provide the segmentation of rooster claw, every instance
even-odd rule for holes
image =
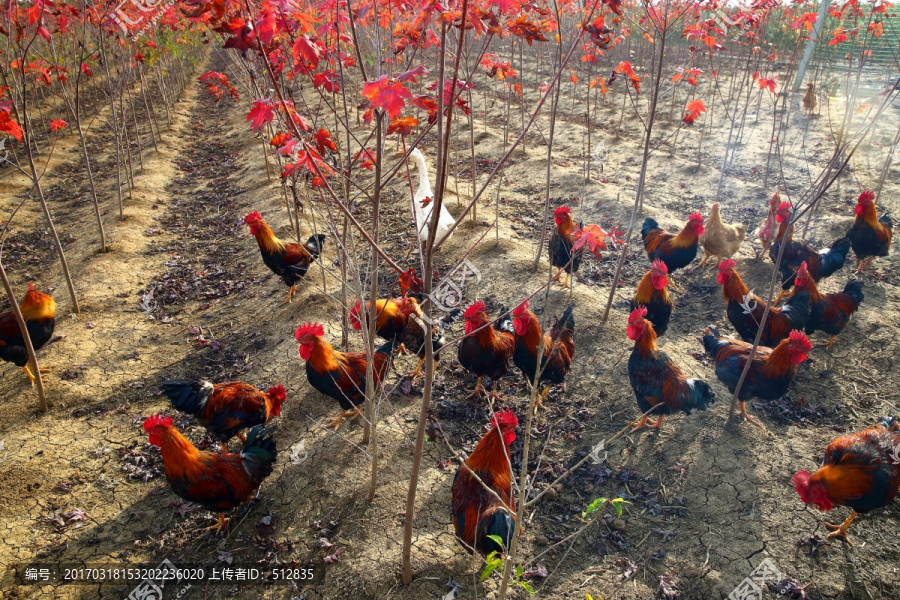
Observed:
[[[755,419],[748,414],[745,407],[745,405],[742,401],[740,404],[741,414],[745,421],[750,423],[762,429],[762,425]]]
[[[208,531],[213,531],[213,535],[217,535],[227,528],[227,521],[224,516],[224,513],[220,513],[219,518],[216,524],[212,526],[204,529]]]
[[[353,420],[361,415],[361,410],[357,406],[356,409],[344,411],[322,427],[326,429],[333,428],[336,432],[345,419]]]
[[[641,418],[642,419],[635,424],[636,426],[630,431],[633,433],[643,429],[659,429],[661,426],[663,418],[663,415],[660,415],[655,423],[651,425],[646,424],[649,419],[649,416],[645,416]]]

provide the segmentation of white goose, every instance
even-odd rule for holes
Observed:
[[[426,243],[430,227],[430,219],[433,208],[434,194],[432,190],[424,157],[417,148],[412,150],[409,156],[416,164],[419,175],[419,184],[414,196],[414,203],[415,215],[421,241]],[[445,205],[442,205],[436,232],[436,243],[441,243],[446,236],[449,240],[448,232],[455,221],[454,217],[450,214]]]

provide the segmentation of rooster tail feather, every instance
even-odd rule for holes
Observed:
[[[508,551],[510,546],[515,527],[515,520],[505,507],[499,506],[485,513],[480,520],[476,540],[476,548],[488,554],[495,551],[500,553]],[[503,542],[503,547],[499,546],[496,541],[488,537],[490,535],[499,537]]]
[[[888,229],[892,231],[893,229],[893,221],[889,213],[884,213],[879,219],[879,223]]]
[[[650,231],[660,229],[658,222],[653,219],[648,217],[643,223],[641,228],[641,232],[642,240],[646,240],[646,238]]]
[[[810,292],[806,291],[801,291],[794,294],[785,304],[782,311],[789,319],[792,325],[792,329],[803,329],[809,319],[811,311],[811,303]]]
[[[192,381],[186,380],[174,380],[163,383],[160,387],[160,391],[172,401],[173,405],[177,410],[190,414],[197,414],[203,409],[213,392],[213,386],[209,381],[199,380]]]
[[[848,238],[844,237],[835,241],[827,253],[821,254],[822,263],[819,275],[820,279],[831,275],[843,267],[852,244]]]
[[[701,410],[706,410],[707,405],[715,402],[715,394],[707,383],[698,379],[688,379],[687,383],[692,392],[689,399],[690,405],[685,407],[687,413],[694,408]]]
[[[318,257],[322,251],[326,235],[321,234],[310,236],[306,243],[306,245],[311,251],[312,256],[314,259]]]
[[[857,306],[862,303],[864,299],[864,295],[862,291],[862,282],[858,280],[850,280],[846,285],[844,289],[844,293],[851,297]]]
[[[383,344],[376,349],[376,353],[388,355],[392,354],[394,348],[396,344],[396,340],[392,340]]]
[[[889,416],[883,416],[878,419],[878,423],[890,431],[896,431],[900,430],[900,421],[898,418]]]
[[[702,338],[704,347],[707,353],[714,359],[721,344],[723,343],[718,336],[718,331],[713,327],[711,326],[707,329],[711,332],[706,334]]]
[[[262,479],[270,474],[277,457],[277,447],[272,435],[277,426],[265,427],[259,425],[250,430],[240,455],[244,460],[244,468],[249,474],[258,476]]]
[[[575,307],[571,304],[553,326],[551,330],[551,337],[555,340],[559,338],[564,331],[573,332],[575,325],[573,312]]]

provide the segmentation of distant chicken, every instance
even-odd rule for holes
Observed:
[[[169,398],[177,410],[194,415],[214,439],[220,442],[223,453],[227,451],[227,442],[236,435],[243,443],[246,439],[240,430],[258,425],[265,425],[270,419],[279,415],[286,396],[285,388],[281,384],[270,388],[265,394],[253,386],[243,382],[233,382],[216,384],[203,380],[173,380],[163,383],[160,387],[161,392]]]
[[[692,213],[687,223],[677,235],[668,232],[660,228],[659,224],[652,218],[645,219],[641,229],[641,234],[648,257],[651,262],[657,259],[662,260],[670,273],[687,266],[696,258],[699,238],[704,232],[704,225],[702,216],[698,213]]]
[[[637,286],[635,294],[631,301],[630,307],[632,311],[640,306],[644,306],[647,310],[646,319],[652,323],[657,336],[665,335],[674,306],[667,290],[668,270],[665,264],[661,260],[657,259],[651,263],[651,269],[646,272]]]
[[[804,503],[816,506],[821,511],[830,511],[836,506],[849,506],[853,512],[840,526],[825,523],[826,527],[833,530],[827,537],[841,537],[852,547],[847,533],[851,524],[859,514],[886,506],[895,498],[900,487],[900,435],[897,419],[881,418],[879,424],[870,427],[861,432],[843,436],[834,440],[827,446],[822,466],[814,473],[803,470],[794,475],[792,483]]]
[[[727,303],[727,316],[742,340],[752,343],[755,339],[767,304],[763,299],[751,293],[743,282],[735,267],[735,260],[727,259],[720,264],[717,281],[723,285],[723,295]],[[772,307],[766,320],[765,329],[760,339],[760,345],[771,347],[788,337],[791,331],[795,329],[802,330],[808,321],[810,314],[810,293],[801,291],[794,294],[782,308]]]
[[[630,381],[640,409],[645,412],[658,405],[663,405],[656,412],[660,415],[653,425],[646,424],[650,417],[644,415],[631,432],[646,428],[655,429],[661,426],[664,415],[680,409],[689,415],[692,409],[706,410],[707,405],[714,402],[715,395],[707,383],[701,380],[687,378],[680,368],[662,351],[657,348],[656,343],[657,338],[652,323],[645,318],[647,312],[646,308],[640,307],[632,311],[628,321],[627,333],[630,340],[635,341],[635,345],[628,362],[628,370]]]
[[[861,282],[853,280],[849,281],[842,292],[830,294],[821,294],[818,290],[816,283],[809,275],[806,264],[804,261],[795,280],[793,295],[809,293],[811,301],[811,313],[805,327],[806,334],[810,335],[816,331],[822,331],[833,336],[825,346],[829,347],[833,345],[836,337],[848,323],[851,315],[857,311],[864,298]]]
[[[805,242],[792,241],[794,227],[790,222],[793,211],[791,203],[783,202],[779,206],[776,212],[776,221],[780,224],[776,239],[769,251],[770,259],[775,263],[783,241],[787,244],[783,253],[782,260],[779,270],[782,278],[782,288],[784,292],[777,301],[790,289],[802,262],[806,262],[811,276],[816,282],[831,275],[843,267],[851,246],[849,238],[844,237],[833,242],[832,247],[817,251]]]
[[[700,267],[704,266],[710,257],[717,257],[721,259],[730,259],[739,249],[746,236],[747,229],[746,225],[729,225],[722,222],[720,214],[720,202],[715,202],[712,206],[709,216],[704,226],[704,231],[700,238],[700,242],[706,253]]]
[[[512,313],[516,336],[515,348],[513,356],[514,363],[529,381],[534,382],[538,363],[538,354],[543,337],[543,349],[541,363],[542,370],[539,381],[549,382],[538,399],[538,406],[547,396],[552,384],[562,384],[570,370],[575,351],[574,334],[574,306],[570,306],[553,325],[549,333],[542,333],[540,324],[535,314],[529,310],[529,303],[526,299]]]
[[[483,555],[508,551],[516,523],[510,464],[509,446],[515,441],[515,429],[518,424],[517,417],[510,411],[506,410],[494,414],[491,420],[492,427],[481,439],[465,462],[465,466],[460,466],[454,479],[451,494],[451,514],[457,538],[471,553],[473,549]],[[487,536],[498,536],[502,541],[502,546],[492,539]],[[497,495],[492,494],[484,489],[481,482]],[[480,483],[472,474],[479,476]]]
[[[566,280],[561,287],[567,287],[571,274],[578,271],[584,252],[583,248],[573,251],[575,242],[573,234],[575,227],[569,206],[560,206],[555,210],[554,215],[557,231],[552,235],[548,247],[552,266],[566,270]]]
[[[739,395],[741,414],[749,422],[760,425],[746,413],[745,400],[756,396],[766,400],[775,400],[784,396],[797,371],[797,365],[804,361],[812,346],[805,334],[798,330],[793,330],[786,339],[782,340],[774,349],[762,346],[758,347],[752,363]],[[719,337],[718,332],[715,328],[709,326],[703,338],[704,347],[716,365],[715,372],[717,377],[733,394],[751,352],[752,344],[728,338]]]
[[[803,108],[807,113],[811,113],[815,108],[817,103],[815,93],[815,85],[811,82],[808,83],[806,92],[802,100]]]
[[[281,277],[285,285],[289,286],[288,296],[283,304],[291,302],[297,284],[306,274],[310,266],[319,256],[322,250],[325,238],[324,234],[310,236],[305,244],[290,243],[280,240],[262,218],[261,214],[257,211],[251,211],[246,217],[245,222],[250,228],[251,234],[255,236],[264,262],[272,272]]]
[[[760,224],[755,232],[761,244],[761,249],[757,256],[758,259],[768,252],[775,238],[778,228],[778,224],[775,217],[776,210],[780,203],[779,193],[776,191],[769,202],[768,212],[766,217]]]
[[[479,300],[468,307],[464,313],[465,323],[465,336],[459,344],[458,353],[458,361],[466,369],[478,377],[476,388],[470,393],[468,397],[483,395],[482,379],[486,376],[491,378],[494,388],[489,397],[499,398],[497,391],[498,380],[509,371],[509,363],[515,348],[515,329],[508,314],[491,326],[487,317],[485,304]]]
[[[860,260],[857,273],[861,272],[870,265],[874,258],[888,255],[892,238],[893,221],[889,214],[885,213],[879,218],[874,200],[876,194],[872,191],[866,190],[860,194],[855,212],[856,216],[853,225],[847,234],[854,252]]]
[[[265,478],[271,474],[277,455],[276,445],[271,435],[274,428],[254,427],[249,433],[240,454],[222,454],[199,450],[173,426],[171,418],[154,415],[145,420],[143,427],[148,434],[150,444],[160,447],[165,469],[166,478],[175,494],[184,499],[201,505],[210,510],[219,511],[218,523],[210,528],[217,533],[226,527],[224,512],[248,502],[252,499]]]
[[[398,339],[403,347],[416,354],[420,359],[416,369],[410,376],[415,379],[419,374],[424,363],[426,354],[425,337],[426,328],[425,321],[425,315],[416,297],[406,297],[401,305],[401,310],[407,317],[407,325]],[[439,360],[441,350],[447,343],[443,332],[452,322],[456,320],[462,311],[457,309],[435,322],[432,328],[432,347],[435,363]]]
[[[404,297],[394,299],[377,299],[375,325],[377,335],[386,340],[392,340],[403,332],[407,325],[408,315],[401,312],[401,307]],[[358,331],[363,328],[363,323],[370,312],[370,303],[366,302],[365,314],[360,316],[360,303],[358,299],[348,316],[353,328]]]
[[[310,322],[298,327],[295,333],[295,339],[300,343],[299,350],[300,355],[306,362],[306,372],[309,383],[318,391],[336,400],[344,411],[324,427],[337,429],[346,418],[356,419],[361,413],[360,406],[365,402],[367,362],[366,352],[345,353],[335,350],[329,342],[324,339],[324,327],[318,323]],[[395,342],[392,340],[376,349],[374,355],[373,375],[376,390],[382,382],[387,373],[391,356]]]
[[[56,304],[52,297],[34,289],[34,285],[30,282],[28,286],[28,290],[20,302],[20,311],[24,320],[35,353],[41,348],[52,338],[55,326],[55,316]],[[31,385],[35,385],[35,377],[28,366],[29,360],[24,338],[12,310],[0,314],[0,359],[22,368],[31,381]],[[42,368],[41,372],[48,372]]]

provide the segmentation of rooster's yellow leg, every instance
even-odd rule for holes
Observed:
[[[214,532],[214,535],[218,535],[222,531],[227,528],[227,521],[223,513],[219,513],[219,518],[216,524],[206,529]]]
[[[851,547],[853,544],[849,539],[847,533],[850,525],[859,514],[854,510],[851,514],[839,527],[825,522],[825,526],[834,531],[826,536],[827,538],[838,537],[843,538]]]
[[[285,304],[292,303],[292,296],[294,295],[295,291],[295,285],[292,285],[289,289],[287,297],[282,303],[282,305]]]
[[[29,378],[31,382],[31,385],[34,386],[36,380],[28,364],[22,367],[22,368],[25,373]]]
[[[483,391],[482,382],[483,377],[479,375],[475,389],[470,392],[466,397],[466,399],[470,398],[474,396],[479,396],[479,397],[483,395]]]
[[[345,419],[349,418],[351,420],[355,419],[361,415],[361,409],[358,407],[353,408],[355,409],[344,411],[339,415],[323,427],[326,428],[333,428],[336,432]]]
[[[663,415],[660,415],[655,423],[651,425],[646,424],[650,418],[649,416],[644,416],[636,425],[631,431],[633,433],[642,429],[656,429],[660,428],[663,420]]]
[[[701,262],[698,267],[698,269],[702,269],[705,265],[709,259],[710,255],[709,253],[705,254],[704,258]]]
[[[421,370],[422,367],[426,359],[422,358],[419,361],[417,366],[413,373],[412,372],[411,378],[414,379],[420,374]]]
[[[825,347],[826,349],[830,348],[834,345],[836,337],[836,335],[832,335],[829,341],[823,344],[818,344],[821,346]]]
[[[760,423],[749,415],[746,410],[745,402],[739,401],[741,413],[742,417],[748,422],[758,427],[762,427]]]

